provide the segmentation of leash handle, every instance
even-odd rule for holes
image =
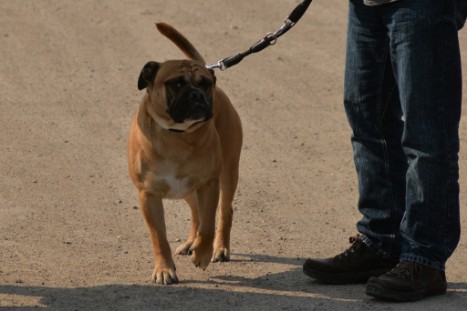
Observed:
[[[222,71],[227,69],[239,63],[247,56],[253,53],[256,53],[261,51],[267,47],[276,43],[278,37],[284,34],[293,27],[304,14],[308,8],[312,1],[313,0],[305,0],[297,6],[286,19],[281,27],[273,33],[268,34],[250,47],[247,51],[225,58],[221,60],[216,64],[207,64],[205,68],[212,69],[219,69]]]

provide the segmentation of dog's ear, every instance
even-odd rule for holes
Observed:
[[[217,79],[215,75],[215,73],[213,69],[209,69],[210,74],[211,72],[213,84],[215,86]]]
[[[138,90],[142,90],[148,86],[155,78],[160,65],[159,63],[153,61],[149,61],[151,62],[146,63],[141,71],[138,81]]]

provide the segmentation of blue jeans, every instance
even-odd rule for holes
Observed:
[[[460,236],[458,165],[459,140],[458,133],[461,110],[462,84],[459,45],[452,0],[403,0],[375,7],[365,6],[362,0],[350,0],[345,79],[344,105],[352,132],[352,144],[359,185],[359,196],[358,207],[363,217],[357,224],[357,228],[366,244],[383,257],[415,262],[440,270],[444,270],[446,261],[458,244]]]

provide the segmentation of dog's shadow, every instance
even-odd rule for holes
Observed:
[[[285,294],[298,292],[312,294],[317,296],[322,295],[330,296],[329,286],[318,283],[303,274],[302,267],[304,260],[300,258],[280,257],[276,256],[252,254],[233,254],[231,262],[252,262],[260,264],[264,263],[271,264],[278,264],[282,266],[281,270],[286,270],[281,272],[267,272],[262,275],[252,278],[236,275],[223,275],[213,276],[211,280],[220,284],[227,284],[247,288],[253,288],[260,289],[265,292],[280,292]],[[343,285],[345,286],[334,287],[337,291],[335,297],[328,297],[339,299],[353,299],[357,297],[361,298],[364,285]]]
[[[383,310],[394,309],[386,303],[374,300],[364,296],[364,285],[322,285],[311,280],[302,273],[303,259],[245,254],[233,254],[233,262],[251,262],[280,264],[279,272],[267,272],[250,278],[236,275],[226,275],[212,276],[206,281],[185,280],[178,285],[170,286],[118,284],[111,284],[99,286],[71,288],[40,286],[28,286],[24,284],[12,284],[0,285],[0,310],[34,310],[42,308],[48,310],[189,310],[220,310],[334,310],[362,309]],[[467,302],[467,283],[448,283],[448,295],[430,298],[420,303],[403,304],[403,310],[419,310],[423,308],[429,310],[440,310],[447,306],[451,309],[462,309]],[[400,304],[390,304],[396,309],[400,309]]]
[[[254,287],[270,290],[279,290],[283,291],[289,289],[292,291],[297,291],[297,286],[306,288],[311,283],[315,283],[303,274],[302,269],[303,260],[299,258],[280,257],[267,255],[249,254],[233,254],[231,262],[252,262],[260,264],[264,263],[285,265],[291,267],[286,271],[277,273],[267,273],[258,277],[248,278],[232,275],[220,275],[215,277],[214,279],[220,282],[225,281],[230,284],[235,283],[239,286]]]

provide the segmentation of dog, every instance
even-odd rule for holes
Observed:
[[[233,213],[232,204],[238,181],[240,156],[243,137],[241,121],[237,112],[224,92],[216,86],[216,78],[213,70],[206,69],[204,59],[192,44],[180,33],[168,24],[158,23],[156,29],[178,46],[188,59],[159,62],[151,61],[145,64],[138,79],[138,90],[147,90],[134,116],[128,142],[128,163],[130,177],[137,189],[139,202],[152,243],[155,259],[155,265],[152,277],[157,284],[173,284],[179,282],[167,237],[164,216],[163,199],[184,199],[190,207],[192,218],[191,229],[185,242],[176,249],[176,254],[187,255],[191,254],[191,261],[197,267],[206,269],[210,262],[230,261],[230,235]],[[219,204],[219,213],[216,231],[216,215]]]

